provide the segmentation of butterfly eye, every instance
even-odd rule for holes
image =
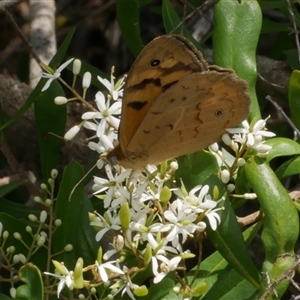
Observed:
[[[160,66],[161,60],[159,59],[154,59],[150,61],[149,66],[149,67],[154,68],[158,66],[159,64]]]
[[[223,115],[223,110],[219,110],[215,112],[215,116],[219,117],[219,116]]]

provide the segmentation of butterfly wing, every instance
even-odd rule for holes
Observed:
[[[124,90],[123,105],[119,130],[119,139],[121,150],[124,152],[148,111],[153,102],[158,96],[183,77],[195,72],[200,72],[208,69],[208,65],[202,57],[201,53],[194,47],[194,45],[184,38],[176,35],[165,35],[155,39],[143,48],[129,71]]]
[[[141,167],[142,165],[158,163],[170,158],[198,151],[208,146],[214,142],[220,139],[226,128],[235,126],[245,119],[246,119],[249,111],[250,99],[246,91],[246,83],[230,72],[225,72],[207,71],[202,73],[196,73],[188,75],[180,80],[155,99],[134,135],[128,144],[125,154],[131,165]]]

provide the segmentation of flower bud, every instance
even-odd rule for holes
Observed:
[[[67,131],[64,136],[64,139],[68,140],[72,140],[77,134],[80,130],[80,126],[76,125],[74,126]]]
[[[74,287],[78,289],[79,289],[83,288],[84,284],[83,275],[83,259],[80,257],[79,257],[76,263],[74,270]]]
[[[129,227],[130,219],[130,210],[128,202],[125,202],[121,204],[120,212],[119,212],[121,227],[122,225],[122,229],[126,231]]]
[[[219,149],[218,143],[214,143],[208,147],[210,148],[209,149],[213,152],[217,152]]]
[[[225,184],[227,184],[229,182],[230,178],[230,173],[227,169],[223,169],[225,170],[222,170],[220,175],[221,181]]]
[[[173,171],[173,172],[178,170],[179,166],[177,161],[172,161],[170,164],[170,170]]]
[[[47,218],[47,213],[44,209],[40,214],[40,221],[41,223],[45,223],[45,222]]]
[[[73,62],[73,73],[74,75],[78,75],[80,73],[81,67],[81,60],[77,59],[76,58]]]
[[[231,146],[231,143],[232,141],[230,137],[227,133],[223,134],[222,139],[222,140],[227,146]]]
[[[240,167],[244,166],[246,162],[245,159],[241,158],[238,158],[236,165],[239,167]]]
[[[83,76],[82,83],[82,87],[87,89],[87,87],[88,89],[91,83],[91,73],[89,72],[85,72]]]
[[[67,103],[68,101],[66,97],[62,96],[58,96],[54,98],[54,101],[56,105],[63,105]]]
[[[243,195],[245,199],[249,200],[253,200],[257,198],[257,195],[254,193],[246,193]]]
[[[160,194],[159,198],[160,198],[159,200],[163,203],[167,203],[170,199],[172,195],[172,193],[168,187],[166,186],[164,186]]]
[[[71,252],[73,249],[73,245],[69,244],[68,244],[64,247],[64,251],[67,252]]]
[[[231,183],[227,185],[227,192],[230,193],[234,191],[235,189],[235,185]]]
[[[13,237],[18,240],[22,240],[22,239],[21,235],[17,232],[14,232]]]

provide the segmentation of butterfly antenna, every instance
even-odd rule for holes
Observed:
[[[85,174],[73,188],[70,193],[68,200],[70,203],[71,199],[71,198],[76,189],[86,178],[97,165],[97,163]]]

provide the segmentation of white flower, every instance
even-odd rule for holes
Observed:
[[[173,271],[177,269],[178,265],[181,260],[181,258],[180,256],[176,256],[170,260],[165,257],[162,255],[158,255],[157,258],[163,262],[160,265],[160,271],[162,272],[158,272],[158,267],[157,260],[152,260],[152,265],[153,265],[152,269],[155,276],[154,280],[153,281],[155,284],[159,282],[171,271]]]
[[[94,184],[92,188],[94,192],[94,195],[101,193],[106,190],[108,190],[105,197],[104,202],[104,208],[108,208],[111,204],[114,195],[117,191],[119,185],[121,185],[130,174],[131,170],[126,170],[120,174],[118,174],[114,177],[112,173],[112,169],[111,165],[107,165],[105,166],[106,174],[108,179],[106,179],[99,177],[94,176]]]
[[[109,210],[105,212],[104,217],[97,213],[96,214],[99,220],[90,222],[90,225],[93,226],[102,228],[101,230],[97,232],[96,237],[96,241],[100,241],[104,235],[104,234],[110,230],[118,231],[121,229],[120,220],[119,216],[113,216]]]
[[[106,79],[99,76],[97,78],[100,82],[102,84],[106,87],[110,94],[113,100],[118,100],[120,96],[121,98],[123,95],[123,89],[122,89],[124,84],[125,76],[124,76],[119,80],[115,83],[114,82],[115,76],[114,78],[113,72],[114,74],[114,67],[112,67],[111,74],[111,80],[110,82]]]
[[[116,292],[113,295],[114,297],[122,290],[121,296],[123,297],[125,293],[127,293],[131,300],[135,300],[134,294],[131,292],[139,288],[140,287],[136,284],[132,283],[130,276],[127,273],[128,270],[126,266],[124,266],[123,269],[125,275],[121,276],[122,278],[123,279],[119,280],[114,284],[110,286],[110,289],[114,289],[118,288]]]
[[[52,82],[54,80],[60,77],[61,75],[62,70],[66,68],[74,59],[75,58],[71,58],[63,64],[55,71],[51,72],[49,68],[48,66],[48,68],[43,65],[42,66],[46,71],[47,72],[43,72],[41,76],[43,78],[48,78],[48,80],[44,86],[41,91],[43,92],[48,89]]]
[[[113,243],[109,244],[112,245],[114,249],[106,251],[103,257],[104,260],[108,260],[111,256],[117,253],[123,249],[124,245],[124,238],[120,235],[114,236]]]
[[[180,251],[182,250],[179,241],[179,234],[183,235],[182,236],[182,245],[186,241],[187,237],[191,235],[197,228],[197,225],[191,223],[196,220],[197,216],[196,214],[190,211],[186,212],[184,204],[181,200],[178,199],[171,203],[170,208],[164,212],[164,217],[171,223],[173,228],[166,238],[167,240],[172,242],[173,247],[176,247]]]
[[[85,120],[93,120],[97,125],[96,130],[96,134],[98,137],[106,132],[108,126],[115,128],[113,129],[118,129],[120,121],[119,119],[114,116],[115,115],[119,116],[121,113],[121,102],[114,102],[111,106],[110,103],[110,99],[106,100],[104,95],[101,91],[97,92],[95,101],[98,109],[100,111],[96,112],[87,112],[82,115],[82,119]],[[97,122],[96,119],[100,119],[100,122]]]
[[[203,186],[199,185],[195,187],[190,191],[188,196],[183,199],[190,205],[190,208],[186,208],[189,212],[189,209],[190,209],[195,212],[198,214],[203,214],[207,217],[211,227],[214,230],[216,230],[217,226],[221,221],[220,217],[216,212],[222,209],[223,208],[214,208],[218,205],[217,204],[222,200],[216,201],[211,200],[211,195],[207,194],[209,190],[209,186],[207,185]],[[200,190],[199,194],[198,196],[194,195]]]
[[[103,282],[107,282],[108,280],[108,275],[106,269],[110,270],[112,272],[119,274],[124,274],[124,272],[120,269],[114,265],[112,264],[116,262],[117,261],[104,262],[106,263],[99,264],[97,260],[95,263],[98,270],[98,271],[100,277]]]
[[[228,128],[225,130],[232,134],[233,134],[233,141],[238,142],[238,143],[247,145],[248,148],[258,150],[259,148],[263,143],[262,141],[263,137],[271,137],[275,136],[275,134],[266,130],[265,128],[266,122],[268,118],[265,119],[261,119],[254,123],[249,125],[248,121],[243,121],[242,124],[244,128]]]
[[[56,269],[61,275],[56,274],[48,272],[45,272],[43,273],[54,277],[59,278],[59,283],[57,289],[57,298],[59,298],[60,293],[65,286],[67,286],[69,290],[73,290],[74,286],[73,279],[73,271],[70,271],[62,264],[57,263],[60,265],[59,269]]]

